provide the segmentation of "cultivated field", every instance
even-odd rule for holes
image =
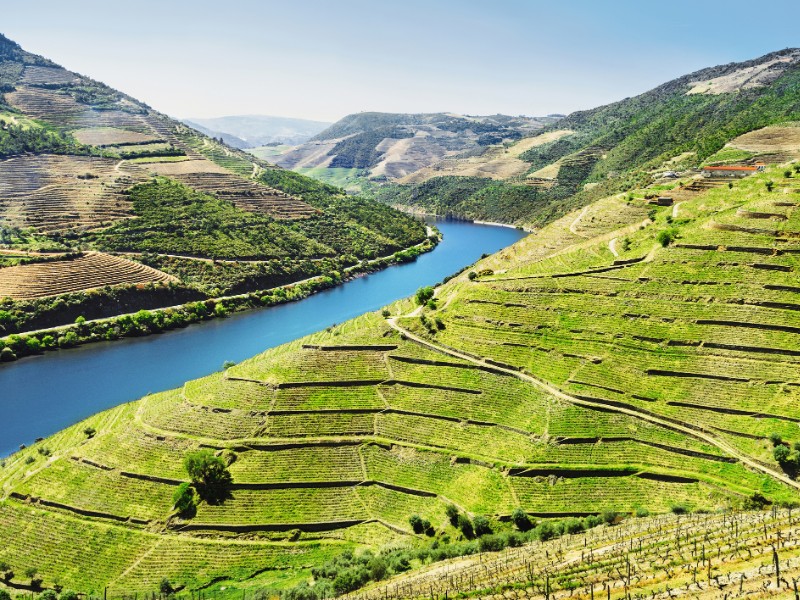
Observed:
[[[144,265],[118,257],[96,252],[90,252],[76,258],[0,268],[0,298],[10,298],[14,300],[30,299],[82,291],[110,286],[125,284],[141,284],[174,281],[173,277]]]

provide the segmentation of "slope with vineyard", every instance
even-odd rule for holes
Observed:
[[[194,590],[225,579],[286,585],[307,577],[308,569],[352,549],[421,542],[408,523],[412,515],[429,522],[437,541],[456,533],[448,524],[449,505],[472,518],[484,516],[499,527],[520,510],[533,519],[566,518],[604,513],[713,511],[743,507],[753,500],[790,505],[797,501],[797,363],[800,350],[796,273],[800,244],[800,178],[789,164],[709,189],[683,189],[672,207],[651,204],[647,189],[608,198],[567,216],[441,286],[424,304],[409,300],[267,352],[211,376],[100,414],[11,456],[0,471],[4,499],[0,505],[0,559],[13,573],[12,583],[26,584],[21,573],[32,566],[46,586],[55,581],[86,591],[108,588],[113,594],[153,589],[162,578]],[[223,496],[200,502],[191,516],[173,508],[176,489],[189,479],[182,461],[198,448],[211,451],[225,463],[232,479]],[[675,524],[655,521],[649,534],[673,536]],[[592,544],[629,533],[593,533]],[[792,528],[791,516],[768,527]],[[725,528],[712,518],[707,534]]]
[[[67,302],[88,318],[111,315],[97,307],[118,302],[111,287],[132,298],[118,312],[264,289],[315,276],[326,276],[366,260],[387,256],[425,241],[425,225],[381,204],[349,196],[341,190],[281,169],[200,133],[107,86],[26,51],[0,35],[0,300],[0,331],[11,333],[60,324],[75,311],[61,314],[30,304],[34,298],[72,293]],[[105,253],[110,277],[72,277],[92,260],[74,260],[84,251]],[[44,262],[61,284],[49,290],[36,262]]]

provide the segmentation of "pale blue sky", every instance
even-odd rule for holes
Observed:
[[[674,77],[711,65],[752,58],[800,43],[796,3],[785,0],[758,3],[741,1],[561,0],[553,3],[535,0],[371,0],[216,0],[136,0],[121,3],[104,0],[1,0],[0,31],[29,50],[47,56],[66,67],[105,82],[173,116],[209,117],[236,114],[264,114],[332,120],[357,111],[495,113],[539,115],[589,108],[640,93]]]

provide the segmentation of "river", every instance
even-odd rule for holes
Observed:
[[[484,253],[493,253],[524,237],[526,233],[512,228],[462,222],[433,220],[444,236],[442,242],[431,252],[421,255],[416,261],[363,276],[300,301],[241,313],[157,335],[91,344],[71,350],[53,352],[0,365],[0,456],[8,456],[22,444],[29,444],[39,437],[45,437],[97,412],[137,399],[143,395],[177,387],[185,382],[220,370],[225,361],[238,362],[271,348],[384,306],[398,299],[411,295],[420,287],[433,284],[477,260]]]

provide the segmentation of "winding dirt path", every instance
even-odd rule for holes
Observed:
[[[583,208],[576,218],[572,222],[569,227],[570,232],[577,236],[582,237],[587,237],[585,235],[581,234],[577,231],[577,226],[591,205],[590,205]]]
[[[753,469],[769,476],[795,489],[800,490],[800,483],[759,463],[726,442],[711,435],[703,429],[683,422],[671,421],[631,408],[613,406],[603,403],[580,399],[568,394],[551,384],[527,374],[488,363],[469,354],[431,342],[398,325],[395,317],[386,320],[389,326],[416,343],[433,350],[503,374],[512,376],[538,387],[552,396],[579,406],[616,412],[632,416],[669,429],[678,431],[709,443]]]
[[[614,257],[618,257],[619,253],[616,248],[616,243],[618,238],[614,237],[616,238],[614,238],[610,240],[608,245],[610,250]]]

